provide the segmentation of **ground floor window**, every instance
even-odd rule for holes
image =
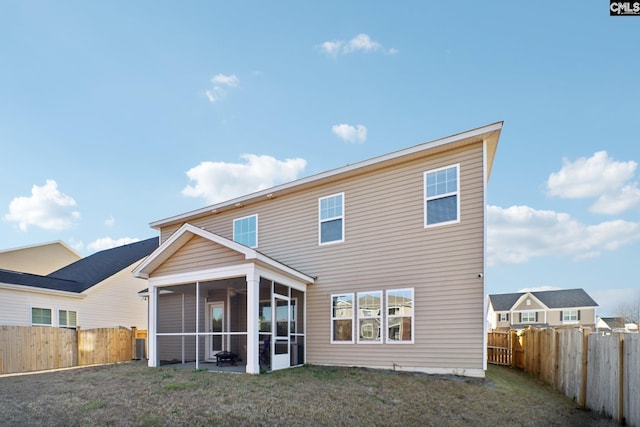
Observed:
[[[354,293],[332,295],[331,343],[355,343],[354,334],[358,343],[412,343],[414,338],[414,288],[381,291],[370,291],[358,292],[356,301],[354,301]],[[386,323],[386,339],[383,339],[384,333],[383,319]],[[353,303],[357,301],[357,308]]]
[[[73,328],[77,327],[77,312],[69,310],[59,310],[59,327],[66,327]]]
[[[387,291],[387,322],[388,328],[387,342],[413,342],[413,336],[414,299],[414,293],[413,289],[400,289],[398,290],[391,290]]]
[[[31,307],[31,323],[34,325],[52,325],[52,310],[47,308]]]
[[[357,311],[358,321],[358,343],[377,343],[381,342],[381,321],[382,291],[376,291],[372,292],[358,292],[358,307]]]
[[[354,294],[349,294],[332,295],[332,322],[331,327],[332,331],[331,340],[332,342],[353,343],[353,327],[354,305]]]

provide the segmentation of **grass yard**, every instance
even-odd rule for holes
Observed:
[[[369,426],[613,426],[618,425],[591,412],[578,410],[573,401],[517,371],[490,365],[487,379],[446,378],[402,373],[374,371],[354,368],[302,367],[257,376],[178,369],[173,367],[147,368],[145,361],[121,364],[0,378],[0,424],[4,426],[196,426]]]

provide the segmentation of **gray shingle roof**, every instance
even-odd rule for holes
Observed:
[[[534,291],[529,293],[533,295],[549,308],[591,307],[596,307],[599,305],[582,289],[570,289],[568,290]],[[490,300],[493,307],[494,311],[506,311],[510,310],[518,299],[528,292],[519,292],[521,293],[499,294],[489,295]]]
[[[80,293],[99,283],[137,261],[147,256],[159,246],[158,237],[149,239],[101,251],[79,260],[47,275],[43,276],[5,270],[0,270],[0,282],[9,284]]]

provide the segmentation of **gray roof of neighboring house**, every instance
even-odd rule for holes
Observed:
[[[147,256],[159,246],[159,240],[156,236],[145,240],[97,252],[53,272],[46,276],[42,276],[6,270],[0,270],[0,283],[26,286],[71,292],[80,293],[99,283],[137,261]]]
[[[626,319],[623,317],[601,317],[600,319],[606,323],[609,328],[620,328],[624,329],[626,327],[626,323],[634,323],[629,320],[630,319]]]
[[[599,305],[582,289],[570,289],[568,290],[534,291],[529,293],[534,296],[549,308],[591,307],[596,307]],[[506,311],[510,310],[520,297],[528,292],[519,292],[521,293],[499,294],[489,295],[490,300],[493,307],[494,311]]]

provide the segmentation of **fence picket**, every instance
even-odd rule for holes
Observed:
[[[27,372],[95,364],[113,363],[131,360],[134,348],[135,334],[143,331],[135,332],[126,328],[102,328],[86,330],[78,328],[78,330],[45,326],[11,326],[5,325],[0,327],[0,374]]]

